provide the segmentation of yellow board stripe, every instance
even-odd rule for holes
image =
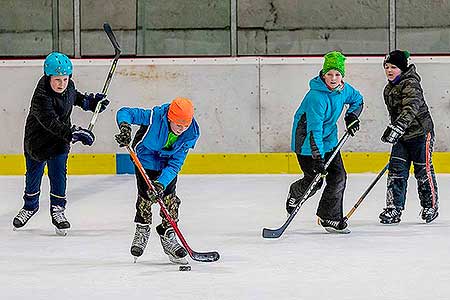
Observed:
[[[76,175],[99,174],[116,174],[116,154],[70,154],[68,161],[68,175]]]
[[[115,154],[70,154],[68,161],[68,175],[105,174],[116,174],[116,163]],[[25,175],[25,157],[21,154],[0,154],[0,175]]]
[[[295,153],[249,153],[245,154],[213,153],[206,154],[190,153],[182,169],[182,174],[298,174],[300,171]],[[68,175],[101,174],[116,174],[116,154],[70,154],[68,164]],[[383,168],[388,161],[389,157],[389,153],[372,152],[345,152],[342,154],[347,173],[362,173],[366,172],[377,173]],[[23,155],[19,154],[0,154],[0,175],[24,175],[25,171],[25,163]],[[433,155],[433,164],[437,173],[450,173],[450,152],[435,152]]]

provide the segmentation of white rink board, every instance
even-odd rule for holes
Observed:
[[[293,116],[308,88],[308,81],[319,72],[322,62],[321,57],[293,57],[289,58],[275,57],[245,57],[241,58],[195,58],[121,59],[109,89],[110,107],[99,116],[95,129],[96,144],[91,148],[74,145],[72,153],[115,153],[120,151],[114,141],[113,135],[117,132],[114,113],[122,106],[150,107],[167,102],[178,95],[193,98],[196,108],[196,114],[201,130],[201,137],[194,152],[203,153],[238,153],[283,152],[289,151]],[[23,129],[33,90],[42,72],[42,60],[0,60],[0,88],[3,92],[0,110],[1,139],[11,141],[0,145],[0,153],[13,154],[22,152]],[[361,91],[365,99],[365,107],[361,120],[361,131],[352,142],[344,146],[344,151],[376,152],[389,150],[389,146],[379,142],[379,138],[388,122],[387,111],[382,99],[382,91],[386,82],[382,66],[383,57],[350,57],[347,61],[346,80]],[[411,61],[415,63],[422,78],[425,95],[435,122],[437,136],[434,150],[446,152],[450,151],[450,96],[449,57],[413,57]],[[77,88],[81,91],[101,91],[110,65],[110,59],[83,59],[74,61],[74,77]],[[92,115],[75,108],[72,119],[74,124],[87,126]]]

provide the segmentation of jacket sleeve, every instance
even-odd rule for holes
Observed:
[[[129,124],[140,125],[144,125],[148,126],[151,125],[152,118],[153,114],[153,110],[151,109],[133,108],[127,107],[123,107],[117,112],[116,117],[116,121],[118,126],[119,125],[123,122],[125,122]]]
[[[346,99],[345,104],[349,104],[349,108],[347,110],[345,115],[352,113],[359,117],[362,111],[363,107],[363,98],[359,91],[355,89],[351,86],[350,85],[348,86],[352,89],[351,90],[350,96]]]
[[[321,97],[314,97],[313,93],[307,95],[305,99],[307,102],[306,110],[307,130],[308,133],[312,156],[315,159],[320,157],[324,159],[324,154],[323,131],[325,114],[326,108],[326,104]]]
[[[86,108],[85,94],[82,93],[77,90],[76,91],[76,97],[74,102],[74,106],[76,106],[80,107],[84,110],[88,110],[84,108]]]
[[[184,163],[186,158],[189,151],[188,147],[183,146],[182,149],[174,154],[169,160],[167,166],[162,170],[161,174],[158,179],[159,182],[166,188],[169,183],[175,178],[180,171]]]
[[[38,121],[43,127],[54,135],[59,137],[63,139],[68,142],[71,142],[72,136],[70,124],[61,122],[58,117],[57,113],[56,113],[52,104],[52,99],[48,97],[41,93],[37,93],[33,98],[30,110],[30,112]]]
[[[394,122],[405,128],[409,127],[410,123],[414,120],[418,113],[423,100],[423,93],[419,83],[417,82],[407,81],[404,86],[402,90],[402,109],[398,117]]]

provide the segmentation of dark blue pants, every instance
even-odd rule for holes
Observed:
[[[405,141],[400,141],[392,147],[389,165],[389,172],[387,182],[387,194],[386,198],[387,206],[395,206],[404,209],[406,200],[407,184],[411,163],[413,163],[414,169],[414,174],[417,181],[418,192],[420,203],[422,207],[438,207],[438,191],[436,179],[432,161],[432,156],[434,140],[434,134],[430,133],[425,136],[418,137]]]
[[[23,198],[24,200],[24,209],[29,210],[33,210],[39,208],[39,203],[40,189],[45,165],[47,165],[50,184],[50,204],[65,207],[66,203],[66,197],[67,165],[68,153],[61,154],[50,160],[40,162],[33,159],[25,152],[26,165],[25,184],[25,189]]]

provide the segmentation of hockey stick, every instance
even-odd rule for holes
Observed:
[[[263,228],[262,236],[265,238],[277,238],[281,236],[293,219],[300,209],[303,204],[304,204],[315,187],[324,175],[318,173],[310,184],[297,205],[288,218],[282,226],[276,229]],[[327,169],[330,164],[334,158],[340,150],[349,137],[349,133],[346,132],[339,142],[331,156],[325,164],[324,168]]]
[[[376,184],[379,180],[384,174],[388,168],[389,166],[389,162],[379,173],[377,176],[368,187],[355,204],[352,208],[343,219],[345,221],[347,221],[353,214],[365,198],[372,189]]]
[[[192,259],[196,261],[205,262],[212,262],[217,261],[220,257],[219,253],[214,251],[210,252],[199,252],[193,251],[186,241],[184,237],[178,227],[176,222],[172,218],[168,212],[163,202],[158,198],[158,203],[162,212],[173,228],[184,247],[187,251]],[[128,145],[126,147],[134,163],[138,169],[140,173],[148,185],[149,189],[154,190],[154,186],[153,186],[142,165],[134,150]]]
[[[108,23],[104,23],[103,27],[110,41],[113,46],[115,51],[115,55],[108,74],[102,90],[102,94],[106,95],[109,86],[114,73],[115,73],[116,68],[119,57],[120,57],[121,51],[120,47],[112,30],[112,29]],[[88,130],[92,131],[93,128],[95,124],[101,108],[101,100],[97,105],[88,127]]]

